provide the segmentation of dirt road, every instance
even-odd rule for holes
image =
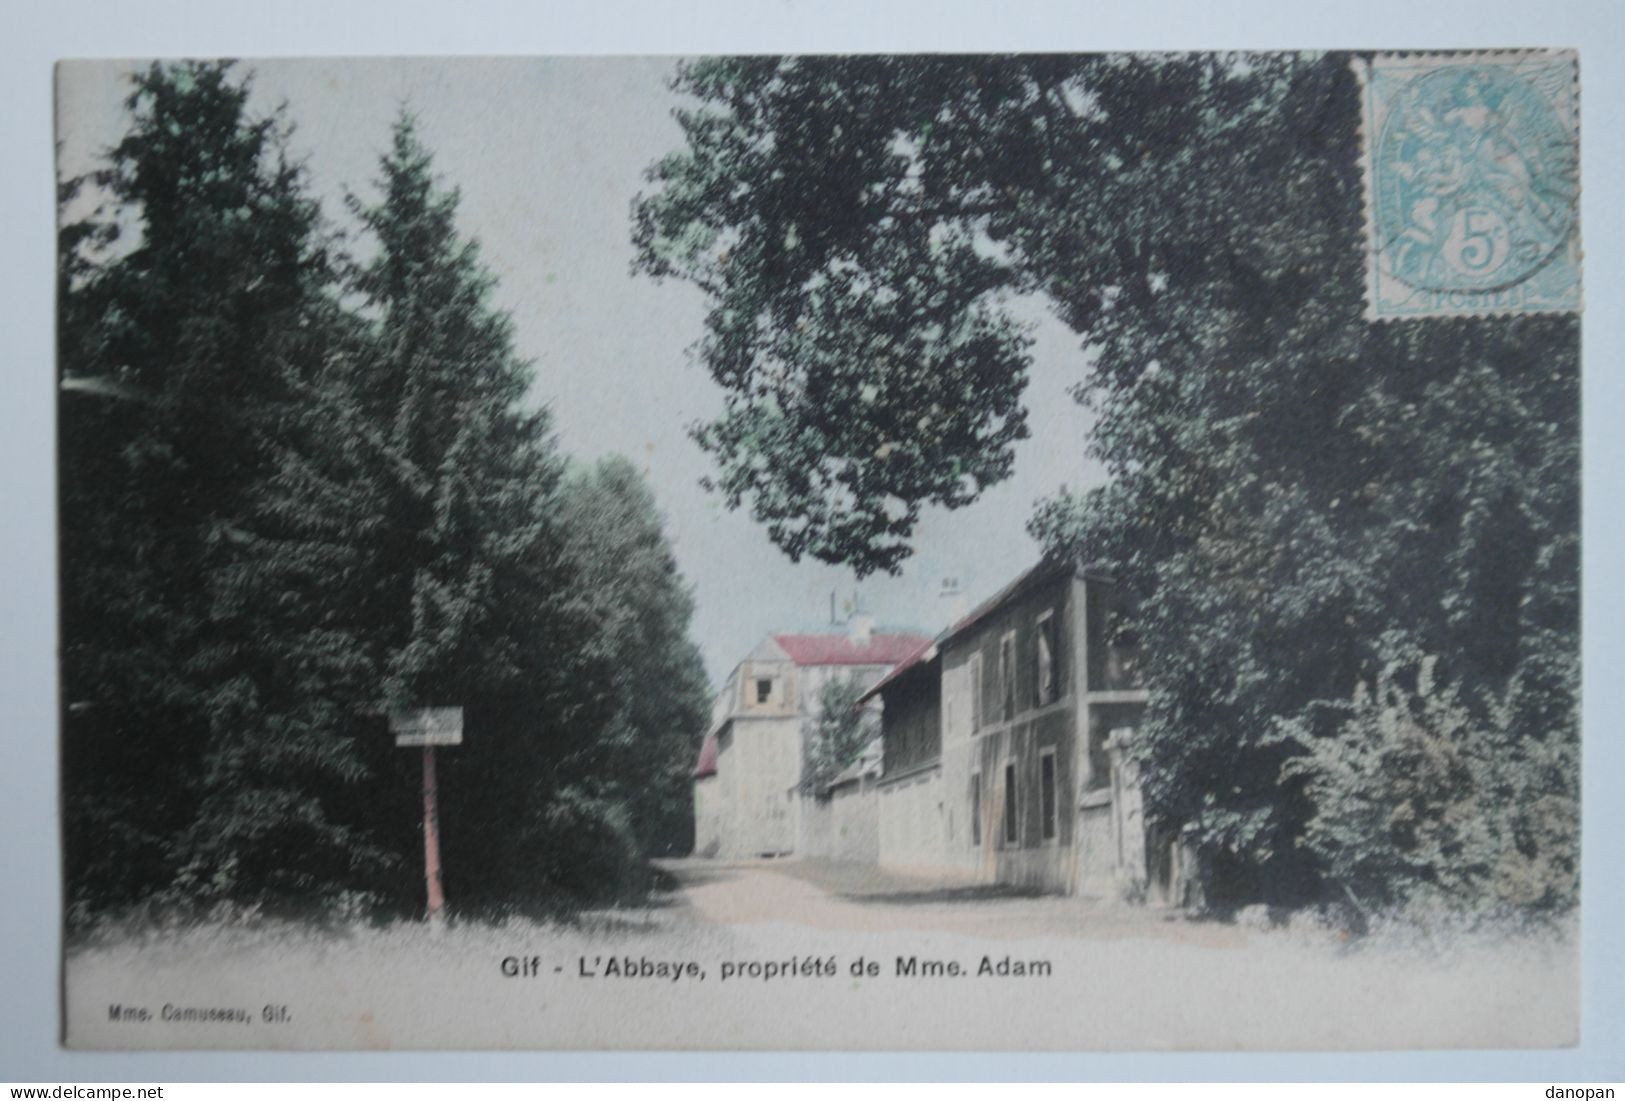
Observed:
[[[1114,906],[984,885],[951,885],[865,866],[798,860],[737,862],[681,860],[662,862],[660,867],[677,882],[677,901],[694,921],[731,926],[754,923],[792,923],[828,930],[883,932],[925,930],[988,938],[1069,937],[1093,939],[1150,938],[1213,946],[1234,946],[1245,942],[1245,934],[1231,925],[1186,920],[1180,916],[1141,907]]]

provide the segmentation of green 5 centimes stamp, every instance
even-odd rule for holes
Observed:
[[[1581,302],[1578,202],[1577,56],[1571,51],[1521,51],[1440,55],[1381,55],[1356,65],[1363,82],[1362,166],[1364,170],[1367,260],[1367,316],[1374,320],[1579,311]]]

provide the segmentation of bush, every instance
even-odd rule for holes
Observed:
[[[625,802],[601,796],[581,786],[568,786],[557,792],[524,837],[541,873],[536,897],[546,900],[552,909],[568,909],[589,904],[631,901],[647,887],[648,870]]]
[[[1305,719],[1282,725],[1287,738],[1303,750],[1283,767],[1283,780],[1302,780],[1313,808],[1300,842],[1323,863],[1327,875],[1361,910],[1401,907],[1412,913],[1567,909],[1577,900],[1579,739],[1569,676],[1516,677],[1504,693],[1473,701],[1435,679],[1433,661],[1411,653],[1385,666],[1372,686],[1358,692],[1326,735],[1316,736]]]

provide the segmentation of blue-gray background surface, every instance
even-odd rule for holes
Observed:
[[[0,364],[5,394],[0,402],[0,579],[0,1074],[4,1081],[37,1082],[306,1079],[867,1078],[1528,1080],[1546,1083],[1625,1079],[1625,920],[1625,819],[1619,789],[1625,770],[1618,734],[1625,711],[1624,662],[1625,490],[1625,368],[1620,317],[1624,141],[1617,120],[1625,114],[1625,19],[1616,0],[1432,0],[1328,4],[1156,2],[1093,6],[1052,2],[749,3],[571,2],[536,10],[519,0],[385,3],[381,0],[281,0],[277,5],[171,0],[125,4],[60,2],[7,5],[0,14]],[[1343,1054],[918,1055],[504,1054],[88,1054],[57,1047],[59,917],[56,777],[54,568],[52,62],[69,57],[387,55],[677,54],[771,52],[1456,47],[1580,47],[1586,320],[1583,327],[1585,510],[1584,1042],[1573,1051]]]

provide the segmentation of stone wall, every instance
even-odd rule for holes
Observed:
[[[839,861],[872,865],[879,863],[879,795],[877,782],[870,777],[840,785],[831,792],[832,829],[830,858]]]
[[[884,777],[878,786],[878,854],[881,865],[898,870],[921,872],[936,872],[948,869],[943,776],[939,766],[929,766],[904,777]]]

